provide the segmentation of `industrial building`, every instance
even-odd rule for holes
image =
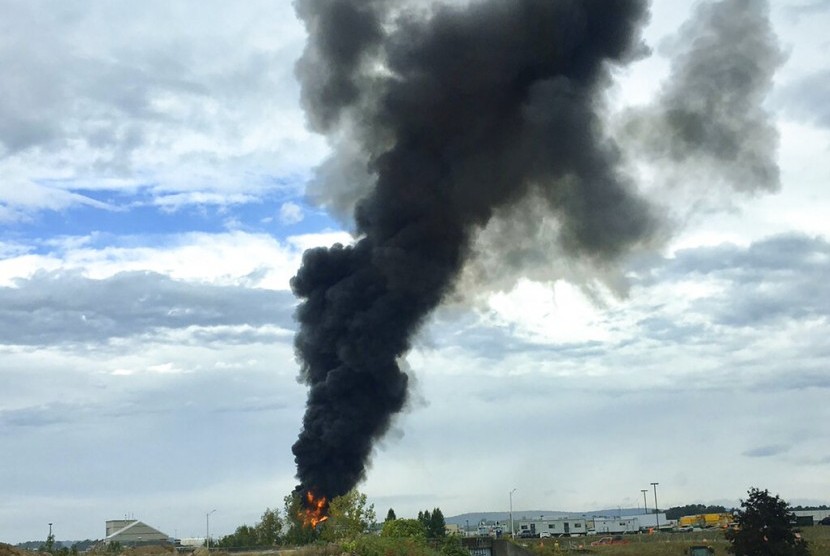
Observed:
[[[138,520],[132,519],[125,519],[121,520],[108,520],[106,523],[106,535],[104,542],[108,543],[115,542],[125,545],[133,546],[136,545],[159,544],[169,542],[170,537],[166,534]]]

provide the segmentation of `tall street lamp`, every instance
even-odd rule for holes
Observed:
[[[212,510],[206,513],[206,546],[208,553],[210,550],[210,546],[209,525],[209,516],[217,510],[215,509]]]
[[[514,523],[513,518],[513,512],[512,497],[513,493],[518,489],[515,488],[510,491],[509,495],[510,503],[510,520],[511,534],[511,538],[515,537]]]
[[[653,486],[654,492],[655,511],[656,523],[656,529],[659,533],[659,508],[657,500],[657,495],[656,486],[660,483],[656,482],[649,483]]]
[[[647,489],[641,489],[641,492],[643,496],[644,504],[644,514],[646,514],[648,513],[647,508],[647,504],[646,497]]]

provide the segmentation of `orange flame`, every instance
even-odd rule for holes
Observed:
[[[316,497],[314,493],[309,490],[306,494],[305,512],[301,515],[304,524],[313,528],[328,519],[327,510],[328,512],[328,501],[324,496]]]

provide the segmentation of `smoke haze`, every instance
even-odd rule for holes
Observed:
[[[774,72],[785,61],[769,20],[769,6],[765,0],[725,0],[697,5],[693,16],[665,46],[673,61],[672,70],[655,103],[649,106],[630,110],[626,116],[623,141],[639,149],[654,162],[662,163],[683,173],[704,174],[707,180],[724,184],[740,192],[775,191],[780,188],[780,177],[776,159],[778,133],[763,102],[772,88]]]

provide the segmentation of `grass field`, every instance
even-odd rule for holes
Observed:
[[[622,545],[611,545],[591,547],[589,543],[598,537],[558,539],[560,551],[589,553],[606,556],[682,556],[686,548],[693,545],[708,545],[714,548],[716,556],[726,556],[728,544],[721,531],[703,531],[694,533],[663,533],[656,535],[628,535],[624,537],[630,543]],[[811,556],[830,556],[830,526],[814,526],[802,528],[802,536],[808,543]],[[555,539],[545,539],[525,543],[521,543],[542,556],[556,555]],[[580,551],[580,544],[584,548]]]

